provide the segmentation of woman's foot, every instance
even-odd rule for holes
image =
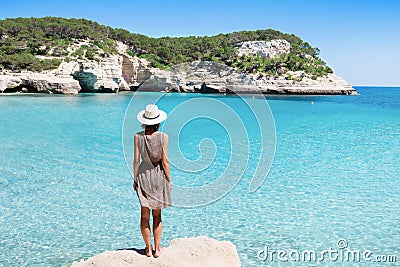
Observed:
[[[164,249],[163,247],[159,247],[158,250],[156,247],[154,254],[152,255],[156,258],[158,258],[161,254]]]
[[[147,257],[151,257],[152,255],[152,247],[147,247],[146,246],[145,251]]]

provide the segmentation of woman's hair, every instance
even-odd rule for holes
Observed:
[[[143,124],[141,126],[143,129],[153,131],[153,132],[158,131],[158,130],[160,126],[160,124],[151,125],[147,125]]]

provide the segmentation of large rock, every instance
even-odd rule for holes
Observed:
[[[53,76],[45,74],[38,74],[33,74],[27,75],[21,77],[23,84],[29,88],[33,88],[37,90],[37,92],[51,93],[66,94],[77,94],[81,89],[78,82],[71,77],[65,76],[67,77],[59,76]]]
[[[233,68],[213,62],[205,61],[197,61],[191,63],[183,64],[176,66],[170,71],[161,71],[156,69],[152,69],[152,76],[144,83],[139,88],[139,90],[148,91],[190,92],[211,93],[252,93],[275,94],[347,94],[357,94],[356,90],[349,84],[338,76],[332,74],[314,79],[308,77],[301,72],[291,72],[278,77],[270,76],[266,76],[262,77],[257,75],[240,73]]]
[[[18,77],[17,77],[10,75],[0,75],[0,92],[3,92],[7,90],[8,89],[14,89],[20,87],[22,83],[22,80]]]
[[[150,77],[144,82],[140,85],[139,89],[142,91],[152,92],[169,91],[184,91],[179,89],[178,84],[175,83],[180,80],[173,77],[173,72],[162,70],[156,69],[152,69],[152,73]]]
[[[116,92],[120,90],[128,90],[135,89],[149,78],[151,74],[144,61],[136,57],[132,57],[126,54],[120,54],[104,58],[101,62],[89,61],[81,62],[82,66],[78,61],[63,62],[56,71],[56,75],[72,75],[74,79],[78,80],[83,92]]]
[[[81,62],[82,64],[76,61],[67,62],[63,62],[58,69],[58,74],[65,75],[72,75],[74,79],[78,81],[83,92],[116,92],[120,89],[120,84],[122,81],[122,56],[114,55],[103,59],[101,62],[91,61]]]
[[[65,61],[61,63],[58,69],[46,71],[39,73],[26,72],[16,73],[9,72],[5,75],[0,75],[0,92],[39,92],[50,93],[73,94],[80,92],[117,92],[120,90],[130,90],[135,89],[149,78],[151,74],[144,60],[126,55],[116,55],[104,58],[101,62],[93,61],[86,61],[82,62],[74,61]]]
[[[0,75],[0,91],[4,92],[11,91],[11,92],[20,90],[26,92],[54,93],[63,94],[77,94],[80,90],[79,83],[70,76],[56,76],[49,74],[30,73],[20,73],[4,75]]]
[[[141,251],[136,249],[113,251],[107,251],[91,258],[85,261],[76,262],[72,263],[71,267],[107,267],[111,266],[116,267],[141,266],[185,267],[190,266],[212,267],[216,266],[221,267],[233,267],[240,266],[240,260],[235,247],[230,241],[219,241],[203,236],[198,237],[172,239],[169,247],[165,248],[160,257],[156,258],[151,257],[149,258],[141,254]]]
[[[151,75],[151,73],[144,60],[142,60],[137,57],[132,57],[128,55],[123,55],[122,75],[127,84],[128,84],[129,88],[136,88],[148,80],[148,79]]]
[[[270,41],[248,41],[242,42],[238,48],[238,56],[245,55],[258,55],[263,58],[272,58],[277,57],[282,54],[289,54],[291,46],[289,42],[285,40],[281,39],[274,39]]]

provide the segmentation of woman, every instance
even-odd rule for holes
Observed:
[[[158,130],[160,123],[167,118],[167,114],[163,111],[158,109],[157,105],[147,105],[145,110],[138,113],[137,118],[145,130],[134,135],[134,189],[138,196],[141,207],[141,218],[140,227],[143,238],[146,245],[145,251],[147,256],[159,257],[161,252],[161,248],[160,244],[161,240],[162,230],[161,209],[172,205],[170,193],[171,192],[170,167],[167,154],[168,142],[168,135]],[[154,255],[151,241],[151,234],[149,222],[150,218],[150,210],[152,210],[153,222],[154,248]]]

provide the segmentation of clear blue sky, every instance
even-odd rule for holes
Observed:
[[[321,56],[334,71],[353,85],[389,85],[400,86],[400,1],[394,0],[370,1],[366,0],[348,1],[340,0],[324,1],[300,0],[292,1],[276,0],[214,1],[204,0],[200,1],[180,0],[159,1],[143,0],[139,1],[131,0],[112,1],[72,0],[68,1],[48,0],[10,0],[1,2],[0,19],[15,17],[37,17],[50,16],[84,18],[96,21],[109,26],[123,28],[133,32],[155,37],[167,36],[211,35],[235,31],[273,28],[286,33],[293,33],[321,50]]]

